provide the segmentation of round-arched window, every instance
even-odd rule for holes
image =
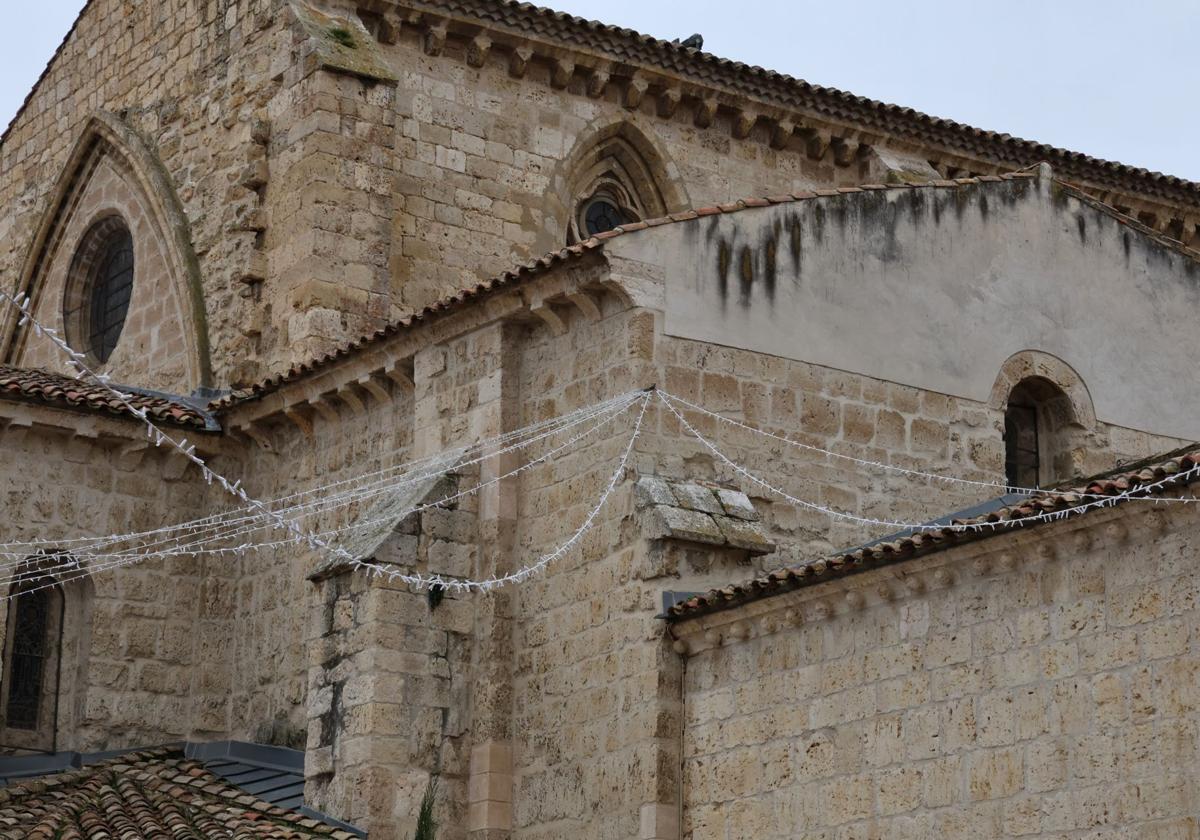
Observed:
[[[74,258],[65,306],[65,321],[68,331],[68,339],[73,346],[85,348],[94,361],[106,363],[119,342],[130,304],[134,277],[134,252],[132,235],[122,220],[114,215],[95,224],[83,238]]]

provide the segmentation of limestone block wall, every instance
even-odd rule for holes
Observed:
[[[664,390],[710,410],[798,442],[851,457],[926,472],[985,482],[1004,482],[1003,410],[979,402],[769,355],[664,336],[657,350]],[[1002,489],[940,482],[867,467],[775,441],[686,410],[687,421],[737,464],[793,496],[862,517],[903,522],[925,521],[1001,495]],[[778,536],[780,564],[800,561],[895,531],[887,526],[867,526],[798,507],[735,472],[670,417],[662,417],[660,451],[667,453],[662,467],[669,475],[707,478],[736,485],[755,498]],[[1090,475],[1178,447],[1179,440],[1095,422],[1086,432],[1088,441],[1077,475]]]
[[[1200,569],[1194,560],[1198,521],[1193,511],[1131,503],[1119,509],[955,549],[768,599],[674,628],[693,645],[686,664],[683,797],[685,838],[796,837],[1191,837],[1197,832],[1198,648]]]
[[[190,224],[190,238],[203,282],[211,344],[226,351],[214,356],[217,380],[226,383],[237,361],[255,348],[247,343],[254,315],[243,295],[246,277],[262,276],[257,237],[262,226],[259,175],[265,165],[264,124],[255,125],[279,88],[276,79],[288,64],[279,0],[228,0],[199,4],[186,0],[143,3],[124,0],[93,0],[56,60],[2,140],[0,162],[0,285],[14,287],[41,218],[50,211],[49,198],[86,123],[98,109],[116,114],[142,138],[165,167]],[[166,373],[148,377],[154,385],[168,384]],[[190,382],[171,382],[173,390],[187,390]]]
[[[204,686],[218,687],[227,675],[206,664],[206,652],[216,641],[202,619],[220,595],[206,576],[206,565],[189,557],[166,561],[158,560],[106,571],[67,587],[66,624],[61,659],[56,745],[59,749],[94,750],[159,743],[185,738],[209,719],[205,700],[198,696]],[[185,518],[206,513],[212,501],[207,487],[182,475],[174,458],[132,447],[123,439],[78,437],[43,426],[8,426],[0,435],[0,470],[6,481],[3,540],[49,540],[161,527],[165,514]],[[0,634],[5,633],[8,602],[0,602]],[[49,729],[39,730],[39,747],[50,749]],[[53,675],[47,675],[46,691],[53,691]]]

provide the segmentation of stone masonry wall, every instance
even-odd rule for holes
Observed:
[[[1004,482],[1003,412],[980,403],[787,359],[664,336],[658,351],[664,390],[708,409],[802,443],[848,456],[904,468],[986,482]],[[925,521],[998,496],[1003,489],[939,482],[863,466],[789,445],[724,424],[694,412],[684,412],[688,421],[734,462],[792,496],[863,517],[904,522]],[[802,561],[897,530],[888,526],[866,526],[795,506],[732,470],[670,417],[662,418],[660,452],[667,453],[661,468],[674,477],[703,477],[737,485],[757,499],[781,546],[779,564]],[[1079,432],[1086,439],[1075,465],[1075,477],[1087,476],[1178,447],[1181,441],[1098,423]]]
[[[1196,562],[1197,518],[1191,510],[1153,508],[1135,501],[1119,509],[951,550],[758,602],[675,628],[691,645],[685,684],[684,838],[1029,837],[1125,837],[1188,838],[1196,836],[1200,636],[1200,569]]]
[[[257,166],[264,165],[264,148],[255,138],[256,123],[277,91],[276,78],[291,59],[281,47],[280,0],[166,0],[150,3],[125,0],[92,0],[69,41],[5,136],[0,159],[0,285],[14,286],[36,227],[48,208],[48,199],[87,120],[99,109],[117,114],[143,138],[166,167],[191,226],[190,234],[202,279],[218,381],[227,382],[235,362],[250,351],[244,331],[253,327],[253,311],[245,311],[245,279],[262,271],[257,265]],[[190,383],[151,377],[153,384],[186,391]]]
[[[68,635],[63,648],[57,743],[58,749],[94,750],[159,743],[186,738],[204,714],[201,687],[225,676],[197,664],[215,641],[200,621],[214,594],[204,563],[192,558],[150,561],[105,572],[68,588]],[[115,439],[100,440],[77,437],[34,424],[30,427],[10,426],[0,433],[0,472],[6,477],[4,540],[45,540],[155,528],[163,525],[163,510],[184,518],[208,512],[209,489],[179,469],[178,459]],[[0,601],[0,611],[7,612],[8,603]],[[7,625],[0,616],[0,635]]]

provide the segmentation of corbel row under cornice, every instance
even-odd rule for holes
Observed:
[[[386,43],[394,43],[403,31],[412,32],[430,57],[451,53],[477,69],[491,62],[503,62],[513,78],[524,78],[536,69],[538,79],[555,88],[598,99],[613,90],[624,107],[636,111],[649,99],[661,119],[689,118],[697,128],[727,127],[734,138],[762,142],[777,150],[788,150],[844,168],[856,163],[880,145],[926,160],[946,179],[1003,173],[1037,161],[1021,159],[985,138],[954,142],[965,127],[899,109],[931,124],[922,128],[877,111],[878,104],[845,95],[850,104],[838,109],[813,110],[796,103],[799,98],[778,89],[790,82],[783,76],[762,71],[749,76],[733,62],[691,61],[687,50],[668,65],[615,56],[614,40],[637,40],[637,34],[619,30],[586,40],[562,37],[565,31],[580,28],[558,19],[558,26],[518,26],[517,19],[546,17],[537,10],[514,9],[510,4],[463,0],[363,0],[363,9],[388,21]],[[1062,177],[1163,234],[1193,245],[1200,243],[1200,200],[1178,179],[1167,178],[1045,146]],[[654,51],[653,39],[641,37],[641,52]],[[855,120],[865,108],[875,116]]]

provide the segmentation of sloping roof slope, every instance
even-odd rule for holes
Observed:
[[[69,376],[40,369],[0,365],[0,399],[43,403],[54,407],[75,410],[101,412],[119,416],[134,417],[128,407],[103,386]],[[212,431],[219,429],[214,419],[205,411],[190,404],[180,397],[119,385],[117,389],[133,394],[130,403],[136,408],[146,410],[151,420],[177,426]]]
[[[723,587],[677,602],[666,611],[668,619],[685,619],[726,609],[768,596],[816,584],[864,570],[928,554],[950,547],[1009,532],[1014,528],[1002,526],[996,528],[964,533],[950,528],[900,535],[798,566],[783,568],[758,578]],[[1030,495],[1013,504],[1000,506],[983,514],[954,520],[957,524],[1014,523],[1048,512],[1067,511],[1096,501],[1098,497],[1115,497],[1140,486],[1153,485],[1177,475],[1181,478],[1147,490],[1147,495],[1163,495],[1200,479],[1192,470],[1200,466],[1200,447],[1193,447],[1188,451],[1174,454],[1150,465],[1090,480],[1075,487]],[[1039,520],[1022,527],[1032,527],[1046,520]],[[1091,507],[1077,515],[1104,508]]]
[[[165,837],[174,838],[270,838],[274,840],[297,840],[320,837],[350,840],[357,836],[291,810],[276,806],[222,780],[198,761],[188,760],[178,746],[131,753],[78,769],[29,780],[0,789],[0,838],[7,840],[78,840],[100,837],[119,838]]]

